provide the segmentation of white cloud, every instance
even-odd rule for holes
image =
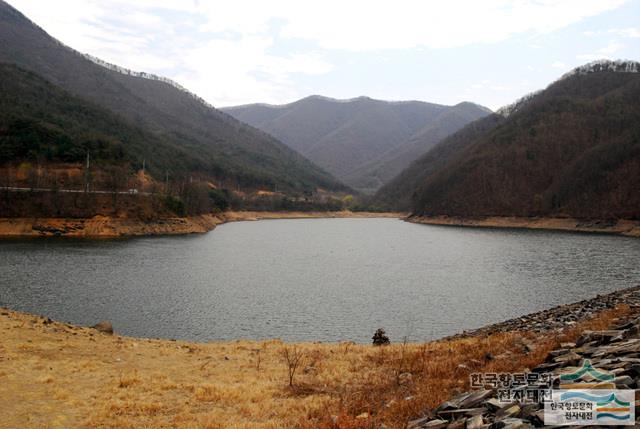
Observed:
[[[609,33],[613,33],[623,37],[632,38],[640,38],[640,28],[626,28],[624,29],[612,29],[608,30]]]
[[[298,96],[289,78],[295,74],[317,75],[329,72],[334,68],[319,51],[278,55],[268,53],[275,43],[268,31],[269,16],[264,6],[260,14],[247,12],[251,7],[238,8],[207,2],[163,0],[139,0],[133,3],[123,0],[61,0],[55,4],[38,0],[13,0],[13,4],[56,38],[78,50],[133,70],[150,72],[168,76],[216,105],[226,105],[262,100],[278,102]],[[179,13],[187,14],[181,21]],[[224,35],[209,32],[228,33]]]
[[[581,54],[576,56],[577,59],[590,61],[604,59],[615,59],[616,55],[614,55],[624,48],[624,45],[618,42],[614,41],[610,41],[607,45],[599,49],[593,54]]]
[[[551,67],[561,69],[566,69],[567,67],[567,66],[564,62],[560,61],[556,61],[551,64]]]
[[[622,5],[628,0],[529,0],[456,0],[442,1],[406,0],[394,3],[384,0],[326,0],[314,2],[295,0],[236,0],[230,1],[194,0],[8,0],[15,6],[57,38],[76,49],[128,68],[165,75],[174,79],[216,105],[236,104],[253,101],[282,102],[300,95],[292,82],[296,75],[316,75],[330,73],[334,68],[327,58],[332,50],[359,52],[421,48],[439,49],[503,41],[520,34],[533,35],[549,33]],[[304,46],[304,50],[279,50],[280,43]],[[630,37],[637,37],[634,29],[621,29]]]
[[[640,28],[636,28],[630,27],[632,28],[613,28],[606,30],[591,31],[587,31],[583,32],[583,34],[590,37],[599,35],[608,34],[614,34],[626,38],[640,38]]]
[[[615,41],[611,41],[608,45],[598,50],[598,53],[605,55],[610,55],[615,53],[621,50],[621,49],[625,46]]]
[[[480,2],[472,0],[453,0],[438,2],[418,0],[408,0],[394,3],[383,0],[326,0],[315,3],[292,0],[271,1],[258,3],[238,0],[214,14],[207,15],[214,28],[234,28],[238,31],[245,32],[265,25],[269,19],[278,18],[284,21],[281,36],[291,38],[301,38],[314,41],[323,48],[359,51],[389,49],[407,49],[420,46],[435,48],[457,47],[475,43],[489,43],[504,40],[513,35],[530,32],[546,33],[559,29],[588,17],[619,7],[626,0],[615,0],[604,2],[597,0],[550,0],[536,1],[526,0],[515,2],[504,0],[489,0]]]
[[[540,1],[525,1],[513,2],[498,0],[480,2],[457,0],[436,3],[419,0],[408,0],[401,3],[358,0],[348,2],[329,0],[317,8],[311,8],[304,2],[296,2],[299,6],[292,12],[294,19],[289,20],[283,31],[284,36],[305,38],[317,41],[320,45],[327,48],[357,50],[406,49],[421,46],[436,48],[457,47],[475,43],[490,43],[504,40],[513,35],[530,32],[548,33],[585,18],[619,6],[623,1],[604,2],[596,0]]]
[[[178,81],[187,82],[190,89],[207,99],[217,100],[220,105],[226,105],[263,100],[288,100],[297,96],[290,84],[289,76],[294,73],[321,74],[331,71],[332,65],[323,60],[321,56],[313,53],[288,56],[287,57],[270,55],[266,53],[268,49],[273,43],[272,39],[252,36],[236,40],[215,40],[188,50],[182,54],[181,61],[185,69],[190,71],[179,76]]]

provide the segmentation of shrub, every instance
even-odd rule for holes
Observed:
[[[214,209],[216,209],[219,211],[226,211],[230,206],[230,202],[231,198],[228,189],[211,189],[208,193],[209,197],[214,205]]]
[[[384,328],[380,328],[378,329],[377,329],[372,338],[374,347],[375,346],[377,346],[390,344],[390,340],[385,331]]]
[[[168,194],[165,198],[165,207],[172,212],[179,216],[184,216],[186,211],[185,210],[185,206],[183,202],[178,198],[174,197]]]

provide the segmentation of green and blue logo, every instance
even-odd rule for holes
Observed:
[[[561,402],[570,401],[587,401],[595,404],[596,419],[598,420],[610,418],[621,422],[629,420],[631,416],[631,402],[622,400],[616,395],[615,391],[611,391],[599,396],[582,391],[568,391],[560,395]]]
[[[631,389],[552,389],[550,401],[545,402],[544,411],[544,425],[578,425],[582,426],[599,425],[613,426],[622,425],[635,425],[635,391]]]
[[[615,375],[601,371],[594,367],[589,359],[585,359],[583,362],[582,367],[571,373],[561,374],[560,379],[562,381],[575,381],[581,379],[586,374],[590,375],[595,379],[599,381],[612,381],[615,379]]]

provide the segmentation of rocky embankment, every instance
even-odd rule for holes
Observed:
[[[592,317],[597,313],[607,309],[612,309],[621,304],[625,304],[640,309],[640,285],[603,295],[599,295],[595,297],[574,303],[559,306],[549,309],[533,313],[516,318],[457,334],[445,339],[451,339],[463,337],[491,335],[500,332],[520,331],[539,332],[559,331]]]
[[[102,216],[95,216],[91,218],[0,218],[0,237],[99,237],[106,238],[127,236],[170,235],[200,233],[208,232],[223,223],[238,221],[251,221],[269,219],[335,218],[347,218],[402,217],[397,213],[378,213],[341,211],[339,212],[229,212],[183,217],[164,218],[148,220]]]
[[[411,222],[433,225],[502,228],[516,228],[569,231],[614,234],[635,237],[640,237],[640,221],[634,220],[584,220],[568,218],[504,217],[468,218],[444,216],[411,216],[406,219]]]
[[[640,389],[640,318],[635,310],[629,320],[618,320],[618,325],[604,331],[584,331],[575,343],[564,343],[548,354],[545,362],[532,369],[522,368],[523,374],[534,374],[539,383],[505,387],[495,383],[479,383],[480,387],[457,396],[441,404],[435,409],[425,411],[407,424],[408,429],[428,428],[433,429],[483,429],[522,429],[544,426],[544,404],[523,394],[522,399],[515,400],[517,390],[549,391],[551,389]],[[491,333],[516,328],[518,324],[532,326],[549,323],[544,317],[556,315],[564,318],[566,323],[594,310],[594,306],[604,309],[616,303],[626,303],[637,310],[640,306],[640,288],[636,287],[616,294],[611,294],[596,299],[603,303],[601,308],[594,299],[539,313],[540,317],[532,317],[530,321],[517,319],[497,326],[485,328],[474,333]],[[596,379],[593,374],[576,378],[574,374],[581,374],[580,370],[589,364],[598,371]],[[554,324],[544,327],[549,330],[560,329]],[[636,408],[636,428],[640,423],[640,417]]]

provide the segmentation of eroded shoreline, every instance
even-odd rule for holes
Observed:
[[[242,221],[252,221],[268,219],[338,218],[401,218],[404,214],[394,213],[353,212],[348,211],[330,212],[227,212],[186,217],[175,217],[145,221],[136,219],[99,216],[85,219],[63,218],[0,218],[0,237],[67,237],[110,238],[131,236],[174,235],[204,233],[212,230],[218,225],[229,222]]]
[[[326,212],[279,212],[232,211],[214,214],[205,214],[196,216],[164,218],[146,221],[137,219],[97,216],[90,218],[0,218],[0,238],[15,237],[69,237],[110,238],[132,236],[173,235],[205,233],[224,223],[240,221],[252,221],[274,219],[343,218],[395,218],[414,223],[445,226],[489,228],[507,228],[596,233],[636,237],[640,237],[640,221],[632,220],[584,220],[569,218],[542,218],[502,217],[468,218],[444,216],[412,216],[405,213],[389,212],[354,212],[348,211]]]
[[[405,219],[410,222],[430,225],[499,228],[507,228],[530,229],[598,233],[620,235],[634,237],[640,237],[640,221],[632,220],[583,220],[571,218],[523,217],[501,217],[467,218],[451,216],[409,216]]]

